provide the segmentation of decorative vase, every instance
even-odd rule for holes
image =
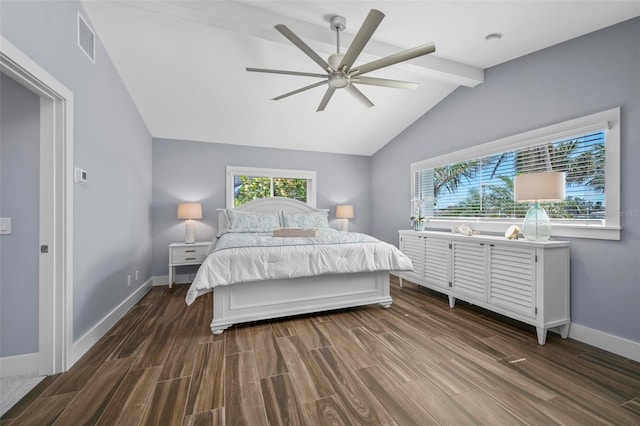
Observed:
[[[414,221],[413,224],[414,231],[423,231],[424,229],[424,222],[422,221]]]

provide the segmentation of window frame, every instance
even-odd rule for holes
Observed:
[[[315,209],[316,205],[317,171],[313,171],[284,169],[246,167],[236,166],[226,166],[226,208],[235,208],[234,203],[235,199],[234,194],[234,176],[241,176],[265,177],[274,178],[284,178],[305,179],[308,181],[307,192],[307,204]]]
[[[411,199],[415,193],[415,173],[421,170],[493,155],[544,143],[551,140],[566,139],[579,136],[592,131],[604,130],[606,135],[605,162],[605,185],[606,209],[604,225],[600,225],[574,222],[570,223],[552,220],[552,236],[614,240],[620,240],[620,126],[620,107],[547,126],[446,154],[412,163],[410,167]],[[503,233],[511,224],[521,224],[522,219],[494,219],[467,217],[469,218],[451,219],[429,218],[429,227],[447,229],[466,223],[474,229],[483,232]]]

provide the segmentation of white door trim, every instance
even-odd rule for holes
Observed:
[[[48,245],[49,253],[40,255],[39,326],[39,374],[49,375],[65,371],[70,367],[73,339],[73,195],[72,167],[73,163],[73,93],[46,71],[2,36],[0,36],[0,71],[15,80],[40,97],[40,194],[40,244]]]

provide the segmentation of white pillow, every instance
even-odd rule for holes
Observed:
[[[244,233],[255,232],[271,232],[275,229],[280,228],[280,219],[277,212],[260,213],[258,212],[245,212],[232,209],[228,209],[226,212],[229,220],[228,232]]]
[[[328,212],[310,212],[292,213],[283,211],[283,224],[285,228],[314,228],[325,229],[329,228],[328,217]]]

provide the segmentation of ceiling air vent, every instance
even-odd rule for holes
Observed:
[[[78,45],[82,51],[86,54],[91,61],[95,64],[95,35],[83,17],[82,17],[78,11],[78,23],[77,27],[78,35]]]

